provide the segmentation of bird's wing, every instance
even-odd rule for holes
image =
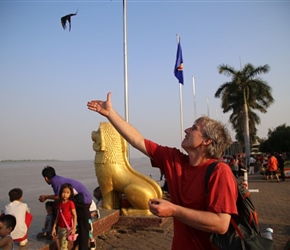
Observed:
[[[68,16],[71,16],[69,17],[77,15],[78,11],[78,10],[74,13],[68,14]]]
[[[66,29],[67,16],[65,16],[61,18],[61,22],[63,29]]]
[[[72,13],[62,17],[61,20],[61,22],[63,29],[66,29],[66,22],[69,22],[69,32],[71,29],[71,16],[73,16],[77,15],[78,10],[77,9],[76,13]]]

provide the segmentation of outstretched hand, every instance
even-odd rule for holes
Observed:
[[[89,101],[87,104],[88,109],[99,113],[100,114],[106,117],[108,117],[111,109],[112,109],[111,99],[111,95],[110,91],[107,95],[107,99],[106,101],[96,100]]]

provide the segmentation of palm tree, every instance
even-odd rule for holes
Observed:
[[[236,133],[235,139],[240,142],[243,146],[245,146],[243,140],[244,142],[244,135],[243,130],[244,132],[243,117],[243,104],[240,109],[241,110],[233,110],[232,114],[230,115],[229,120],[233,127]],[[256,125],[260,124],[260,119],[257,115],[257,114],[252,111],[252,109],[248,108],[249,124],[249,137],[250,141],[256,141],[256,134],[257,132]]]
[[[215,93],[216,98],[221,98],[223,112],[226,113],[232,111],[230,118],[230,122],[235,130],[239,135],[243,134],[246,156],[247,160],[249,160],[250,154],[250,133],[253,139],[256,135],[256,125],[260,124],[260,118],[253,110],[257,110],[262,113],[266,113],[268,108],[274,101],[274,100],[271,94],[272,89],[267,83],[267,82],[261,79],[258,75],[269,72],[270,68],[267,64],[263,66],[255,67],[249,63],[244,66],[240,71],[235,70],[233,67],[223,64],[218,67],[219,73],[231,77],[231,81],[222,84]]]

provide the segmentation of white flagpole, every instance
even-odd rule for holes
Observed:
[[[129,121],[129,117],[128,98],[128,69],[127,50],[127,22],[126,18],[127,14],[127,0],[123,0],[123,42],[124,60],[124,90],[125,108],[125,119],[128,123]],[[127,155],[128,161],[130,158],[130,148],[128,143],[126,141],[128,150],[127,151]]]
[[[179,84],[180,100],[180,116],[181,132],[181,143],[183,139],[184,130],[183,126],[184,128],[183,123],[183,114],[182,99],[182,85],[180,82]]]
[[[183,114],[182,99],[182,84],[178,82],[179,83],[179,87],[180,101],[180,118],[181,134],[181,143],[183,139],[184,128],[183,123]],[[177,39],[177,45],[180,41],[180,39],[179,34],[176,35]]]
[[[195,79],[193,75],[192,77],[193,86],[193,90],[194,104],[194,120],[196,120],[196,102],[195,87]]]
[[[126,10],[126,4],[127,0],[123,0],[123,39],[124,39],[123,43],[124,47],[123,46],[124,54],[124,89],[125,107],[125,119],[128,123],[129,119],[129,115],[128,102],[128,69],[127,50],[127,26],[126,15],[127,17]]]

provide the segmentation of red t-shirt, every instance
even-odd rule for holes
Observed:
[[[145,139],[146,149],[151,159],[152,166],[160,168],[164,173],[168,184],[171,202],[178,205],[189,208],[202,211],[208,211],[216,213],[220,213],[237,214],[236,202],[237,198],[237,187],[235,178],[231,170],[227,164],[222,162],[218,163],[210,178],[208,185],[209,193],[207,198],[205,194],[205,174],[208,165],[217,159],[212,159],[204,163],[194,167],[189,164],[189,157],[175,148],[164,147]],[[210,233],[195,229],[174,218],[174,236],[172,244],[172,249],[203,249],[205,250],[214,249],[209,241]]]
[[[69,200],[65,203],[61,202],[58,204],[58,212],[61,208],[63,214],[66,221],[70,228],[71,226],[72,228],[72,217],[73,219],[72,213],[72,209],[75,209],[75,205],[73,201]],[[62,216],[60,212],[59,213],[58,222],[58,226],[61,228],[67,228]]]
[[[268,167],[269,171],[270,171],[272,172],[277,170],[278,166],[278,162],[276,157],[275,156],[271,156],[269,160],[268,161]]]

